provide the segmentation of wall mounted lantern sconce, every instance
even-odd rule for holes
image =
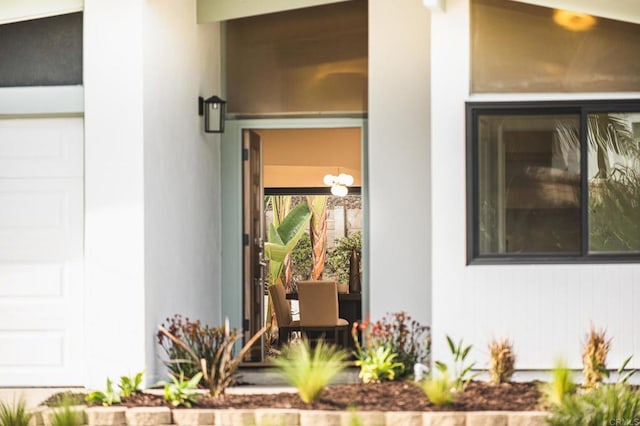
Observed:
[[[207,133],[223,133],[224,129],[226,110],[226,101],[214,95],[206,99],[202,97],[198,97],[198,111],[200,116],[204,116],[204,131]]]

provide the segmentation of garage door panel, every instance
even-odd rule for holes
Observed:
[[[23,331],[0,332],[0,347],[2,347],[2,351],[0,351],[0,369],[9,369],[17,367],[64,367],[64,359],[65,345],[64,338],[65,334],[63,330],[27,330]]]
[[[0,177],[83,177],[83,133],[82,118],[66,118],[64,119],[22,119],[0,120]]]
[[[15,264],[0,264],[0,297],[6,301],[11,298],[23,299],[26,298],[47,298],[62,297],[65,280],[67,272],[63,263],[19,263]]]
[[[0,386],[62,386],[83,384],[84,370],[84,315],[83,252],[84,206],[83,151],[82,118],[57,118],[49,119],[0,120]]]
[[[42,260],[68,259],[82,255],[82,193],[83,183],[81,178],[56,178],[54,179],[0,179],[0,259],[7,260],[33,259]]]

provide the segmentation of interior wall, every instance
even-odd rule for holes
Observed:
[[[607,364],[616,369],[628,355],[640,352],[638,325],[640,321],[640,292],[636,289],[640,278],[640,264],[466,265],[466,219],[465,102],[471,98],[469,90],[469,42],[469,0],[448,0],[446,13],[432,15],[432,128],[433,258],[433,359],[449,360],[445,334],[475,346],[469,357],[483,367],[488,360],[486,345],[492,337],[509,337],[513,340],[518,359],[516,369],[551,369],[558,356],[564,357],[572,368],[580,368],[582,343],[591,322],[596,326],[606,328],[613,341]],[[567,95],[547,95],[546,100],[565,100]],[[520,95],[509,99],[530,100],[529,95]],[[634,357],[631,362],[634,368],[640,367],[640,361]]]
[[[372,321],[387,313],[403,310],[424,324],[431,321],[430,206],[430,43],[430,14],[420,0],[409,0],[400,6],[395,2],[369,1],[369,126],[368,130],[369,184],[369,243],[370,311]]]
[[[84,26],[85,148],[85,310],[87,377],[86,386],[101,389],[107,376],[116,377],[144,368],[146,359],[144,343],[146,338],[144,287],[144,192],[143,159],[142,22],[143,0],[85,0]]]
[[[204,134],[202,117],[198,116],[197,97],[220,94],[219,23],[196,25],[196,1],[157,0],[146,4],[144,18],[144,158],[145,204],[146,350],[146,367],[149,376],[162,370],[159,358],[166,356],[156,342],[155,335],[158,325],[176,313],[216,326],[221,324],[220,289],[220,182],[219,135]],[[154,382],[165,377],[153,376],[146,379]]]

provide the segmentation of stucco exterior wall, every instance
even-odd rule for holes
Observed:
[[[202,117],[198,116],[197,97],[220,94],[220,56],[219,23],[196,25],[196,1],[160,0],[144,4],[144,109],[145,265],[146,367],[150,375],[161,370],[160,353],[154,335],[158,325],[176,313],[214,325],[221,324],[220,311],[220,190],[219,135],[204,134]],[[165,377],[149,377],[152,382]]]
[[[523,100],[540,99],[541,95],[471,96],[469,92],[469,0],[448,0],[446,12],[432,14],[432,123],[433,305],[434,359],[449,360],[444,338],[445,333],[474,345],[470,358],[477,360],[479,367],[485,367],[488,360],[487,342],[493,337],[507,336],[514,340],[518,358],[516,368],[530,370],[551,368],[558,356],[564,357],[573,368],[580,368],[581,347],[591,321],[598,327],[606,327],[613,342],[608,364],[612,367],[618,367],[624,358],[640,351],[639,325],[640,321],[640,265],[624,264],[466,266],[465,135],[465,117],[464,104],[466,100],[513,99]],[[545,94],[544,99],[567,99],[567,94]],[[640,359],[633,359],[634,368],[640,366]],[[607,94],[594,94],[589,97],[607,97]],[[585,98],[585,94],[574,94],[573,98]]]
[[[369,1],[369,122],[368,143],[369,173],[368,191],[369,201],[369,303],[371,319],[376,320],[386,313],[404,310],[424,324],[431,321],[431,269],[430,156],[430,41],[429,37],[430,13],[419,0],[409,0],[399,6],[396,2]]]
[[[143,58],[142,17],[144,0],[86,0],[84,15],[85,153],[85,314],[87,387],[103,387],[107,376],[115,377],[145,367],[145,312],[144,235]]]

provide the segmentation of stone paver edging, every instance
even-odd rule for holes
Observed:
[[[359,423],[363,426],[545,426],[548,413],[536,411],[532,412],[392,412],[367,411],[357,412],[281,409],[172,409],[165,407],[140,407],[130,408],[116,406],[112,407],[74,407],[74,412],[89,426],[144,426],[167,425],[192,426],[348,426]],[[46,408],[39,408],[33,411],[34,415],[29,426],[49,426],[51,415],[54,409]],[[359,422],[353,422],[356,417]]]

